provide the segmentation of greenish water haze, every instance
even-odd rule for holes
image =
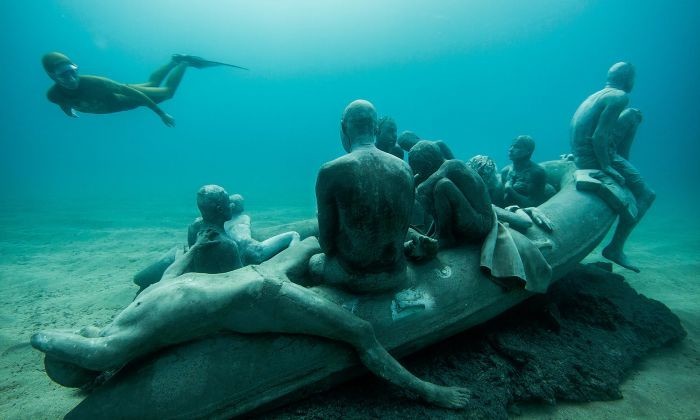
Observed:
[[[127,1],[33,0],[0,4],[4,58],[0,71],[4,95],[0,141],[0,193],[8,206],[65,205],[80,207],[119,206],[125,209],[190,204],[198,186],[214,182],[245,195],[251,203],[313,206],[315,174],[320,164],[343,153],[338,137],[338,120],[344,106],[353,99],[366,98],[375,104],[380,114],[394,116],[400,130],[412,129],[425,138],[445,139],[460,158],[488,153],[502,166],[507,163],[507,144],[518,134],[532,134],[537,141],[536,160],[549,160],[568,150],[568,125],[573,111],[587,95],[602,87],[608,66],[621,59],[637,65],[638,77],[631,104],[641,109],[645,118],[633,147],[632,160],[660,192],[679,190],[696,201],[700,123],[698,117],[700,60],[700,3],[693,1],[655,2],[597,1],[309,1]],[[123,82],[140,82],[174,53],[189,53],[250,67],[250,72],[220,68],[189,70],[175,98],[161,106],[177,120],[177,127],[169,129],[147,108],[111,115],[85,115],[71,120],[44,97],[51,83],[39,63],[43,52],[61,50],[79,64],[81,73],[103,75]]]

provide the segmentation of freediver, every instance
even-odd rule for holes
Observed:
[[[206,60],[200,57],[190,55],[174,54],[169,62],[152,73],[147,83],[137,84],[123,84],[101,76],[79,75],[77,65],[63,53],[51,52],[43,55],[42,64],[47,74],[55,83],[47,92],[48,100],[58,105],[68,117],[78,117],[75,111],[98,114],[104,114],[130,110],[138,107],[146,106],[158,115],[166,126],[172,127],[176,124],[174,118],[161,109],[157,104],[173,97],[188,67],[201,68],[225,66],[247,70],[246,68],[230,64]]]

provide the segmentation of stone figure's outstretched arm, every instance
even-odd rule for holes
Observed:
[[[494,205],[492,205],[497,217],[498,221],[509,224],[509,226],[518,231],[524,232],[532,226],[532,222],[527,216],[517,212],[504,209]]]

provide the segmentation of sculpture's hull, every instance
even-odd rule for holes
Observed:
[[[329,386],[364,371],[357,357],[349,346],[321,338],[292,335],[250,335],[228,334],[194,341],[170,348],[131,364],[103,386],[97,389],[68,414],[66,418],[227,418],[297,398],[305,393]],[[441,252],[435,260],[412,268],[416,286],[398,293],[359,296],[321,287],[316,290],[372,323],[379,341],[397,357],[405,355],[490,319],[529,297],[531,293],[521,289],[506,291],[488,278],[480,269],[479,246],[466,246]],[[573,181],[573,164],[562,162],[545,163],[550,174],[561,173],[561,191],[540,208],[553,222],[554,232],[546,233],[534,227],[525,235],[541,246],[542,253],[552,267],[554,280],[559,278],[584,257],[602,240],[616,216],[603,201],[593,194],[577,191]]]

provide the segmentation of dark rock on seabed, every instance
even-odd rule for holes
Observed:
[[[517,403],[538,402],[553,404],[558,400],[582,402],[621,399],[620,385],[639,359],[652,350],[683,339],[686,334],[677,317],[663,304],[639,294],[626,283],[624,277],[611,273],[609,264],[601,263],[580,266],[552,286],[547,294],[533,298],[488,323],[449,339],[402,360],[403,364],[419,377],[439,384],[465,386],[471,391],[471,399],[468,407],[462,410],[441,409],[408,398],[404,392],[370,375],[366,375],[327,392],[316,394],[302,401],[258,415],[265,419],[294,418],[327,419],[334,418],[451,418],[504,419],[517,410]]]

